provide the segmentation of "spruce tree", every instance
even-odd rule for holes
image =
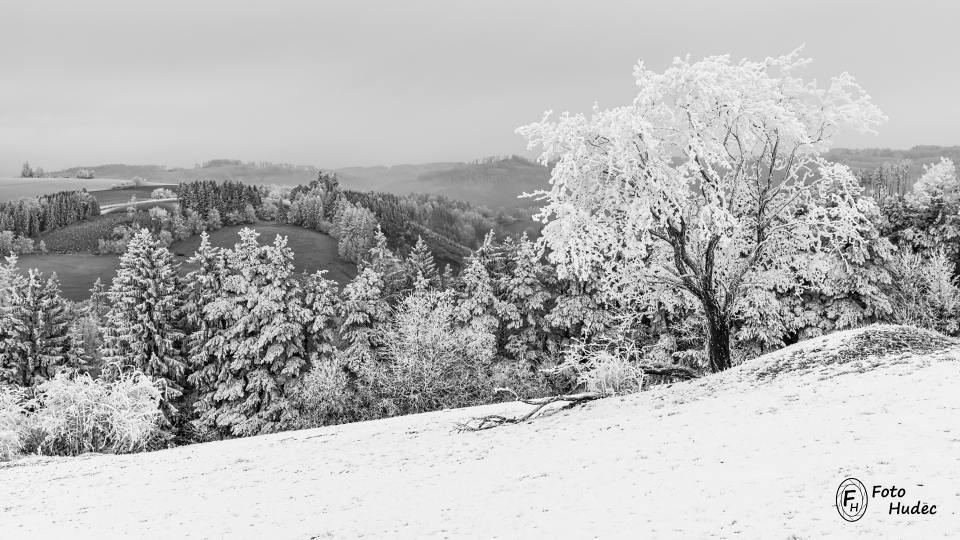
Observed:
[[[89,305],[89,309],[88,313],[99,321],[103,321],[109,309],[109,297],[102,281],[99,277],[95,281],[93,286],[90,290]]]
[[[78,372],[87,372],[93,365],[96,359],[97,328],[98,324],[91,314],[78,317],[69,325],[68,336],[68,348],[66,356],[66,366]]]
[[[459,277],[460,287],[456,316],[461,323],[475,332],[489,336],[489,346],[495,349],[498,339],[501,314],[504,310],[504,305],[496,296],[496,292],[490,276],[479,257],[472,256],[468,261],[466,267]]]
[[[306,331],[306,348],[312,364],[316,364],[330,358],[334,353],[338,339],[337,321],[339,308],[338,288],[335,282],[324,277],[325,271],[319,271],[307,278],[305,286],[305,306],[310,314]]]
[[[105,363],[114,370],[132,367],[160,381],[163,400],[161,404],[168,422],[174,422],[177,411],[174,403],[182,394],[181,384],[184,374],[184,365],[180,349],[183,336],[176,323],[179,306],[180,283],[173,254],[150,235],[149,231],[143,229],[133,236],[120,260],[120,264],[108,294],[111,305],[105,318],[103,358]]]
[[[516,360],[525,362],[532,367],[538,364],[548,356],[547,345],[548,330],[545,318],[552,300],[550,289],[552,285],[552,274],[549,270],[534,242],[530,241],[524,233],[520,240],[512,243],[508,256],[508,271],[500,278],[497,288],[501,291],[500,296],[506,306],[503,317],[506,329],[509,334],[505,348],[508,354]]]
[[[359,376],[378,361],[378,353],[383,345],[384,332],[389,321],[390,309],[383,295],[383,281],[381,276],[371,268],[364,268],[344,289],[342,294],[340,334],[346,345],[344,353],[348,370],[354,377]]]
[[[386,299],[393,300],[403,286],[403,268],[401,262],[389,248],[387,238],[378,224],[374,237],[374,245],[368,252],[363,262],[363,266],[370,269],[379,275],[383,283],[382,293]]]
[[[418,274],[431,286],[437,286],[440,282],[440,275],[437,270],[433,256],[429,248],[420,235],[413,249],[404,262],[406,283],[407,287],[412,287],[417,279]]]
[[[226,273],[226,264],[223,250],[212,246],[207,233],[202,232],[200,246],[188,262],[197,268],[186,275],[185,281],[182,325],[186,332],[185,355],[191,372],[187,380],[196,390],[198,398],[194,404],[195,413],[201,415],[213,407],[212,399],[223,363],[223,324],[219,321],[207,319],[206,314],[207,307],[221,296],[221,290]]]
[[[12,254],[6,258],[6,264],[0,265],[0,384],[19,384],[20,335],[24,332],[19,318],[15,316],[25,281],[22,275],[18,272],[16,255]]]
[[[293,390],[301,375],[308,367],[304,345],[304,329],[310,317],[303,304],[301,287],[293,275],[293,252],[287,247],[286,238],[278,236],[272,245],[260,246],[254,229],[244,228],[240,234],[240,241],[226,255],[227,274],[222,285],[222,294],[204,310],[205,320],[215,328],[222,328],[222,334],[207,341],[202,354],[219,359],[219,367],[216,390],[212,394],[203,397],[209,405],[200,418],[201,424],[226,436],[247,436],[275,432],[283,429],[293,422],[290,416],[293,412],[287,397]]]
[[[59,284],[55,273],[46,280],[38,270],[31,269],[7,312],[12,324],[12,332],[8,338],[5,352],[8,374],[11,367],[15,368],[14,382],[25,387],[33,386],[51,378],[66,364],[69,325],[65,301],[60,294]]]

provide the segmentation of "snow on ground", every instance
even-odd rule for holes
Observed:
[[[873,327],[808,341],[714,377],[656,388],[637,395],[606,399],[520,424],[479,432],[456,433],[455,423],[483,413],[526,411],[522,404],[501,404],[186,447],[140,455],[24,459],[0,468],[0,538],[19,538],[753,538],[959,538],[960,529],[960,346],[936,335],[915,332],[900,340],[897,328]],[[888,500],[870,499],[865,517],[851,524],[841,519],[834,505],[838,485],[850,475],[872,485],[905,487],[903,502],[937,504],[934,516],[888,516]],[[882,342],[900,347],[879,358],[873,354]]]

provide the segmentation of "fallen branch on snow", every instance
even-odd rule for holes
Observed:
[[[658,365],[644,365],[640,366],[643,372],[646,377],[654,377],[651,381],[655,384],[665,382],[672,382],[690,380],[700,376],[691,368],[677,364],[660,364]]]
[[[499,415],[488,415],[471,419],[457,426],[458,431],[478,431],[488,429],[502,425],[521,423],[531,419],[551,403],[565,402],[564,408],[568,408],[604,397],[604,395],[596,392],[589,392],[530,399],[521,399],[513,390],[506,388],[496,388],[493,393],[505,392],[512,394],[517,401],[534,406],[532,410],[522,416],[510,417]]]

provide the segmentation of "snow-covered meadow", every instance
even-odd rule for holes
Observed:
[[[960,392],[960,348],[935,336],[909,340],[908,347],[862,358],[863,344],[884,339],[855,330],[810,340],[719,374],[553,413],[530,422],[478,432],[457,432],[456,423],[484,413],[523,413],[526,405],[508,404],[453,410],[197,445],[137,455],[85,455],[78,458],[27,458],[0,466],[0,512],[3,538],[769,538],[956,538],[960,533]],[[931,516],[888,516],[885,501],[873,500],[862,520],[848,524],[834,508],[837,486],[850,475],[868,485],[904,487],[906,501],[936,504],[939,512]],[[916,345],[935,352],[910,353]]]

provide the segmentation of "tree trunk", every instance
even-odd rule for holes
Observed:
[[[730,352],[730,332],[729,317],[719,309],[715,301],[709,300],[704,302],[704,306],[707,323],[707,353],[710,367],[713,373],[732,368]]]

